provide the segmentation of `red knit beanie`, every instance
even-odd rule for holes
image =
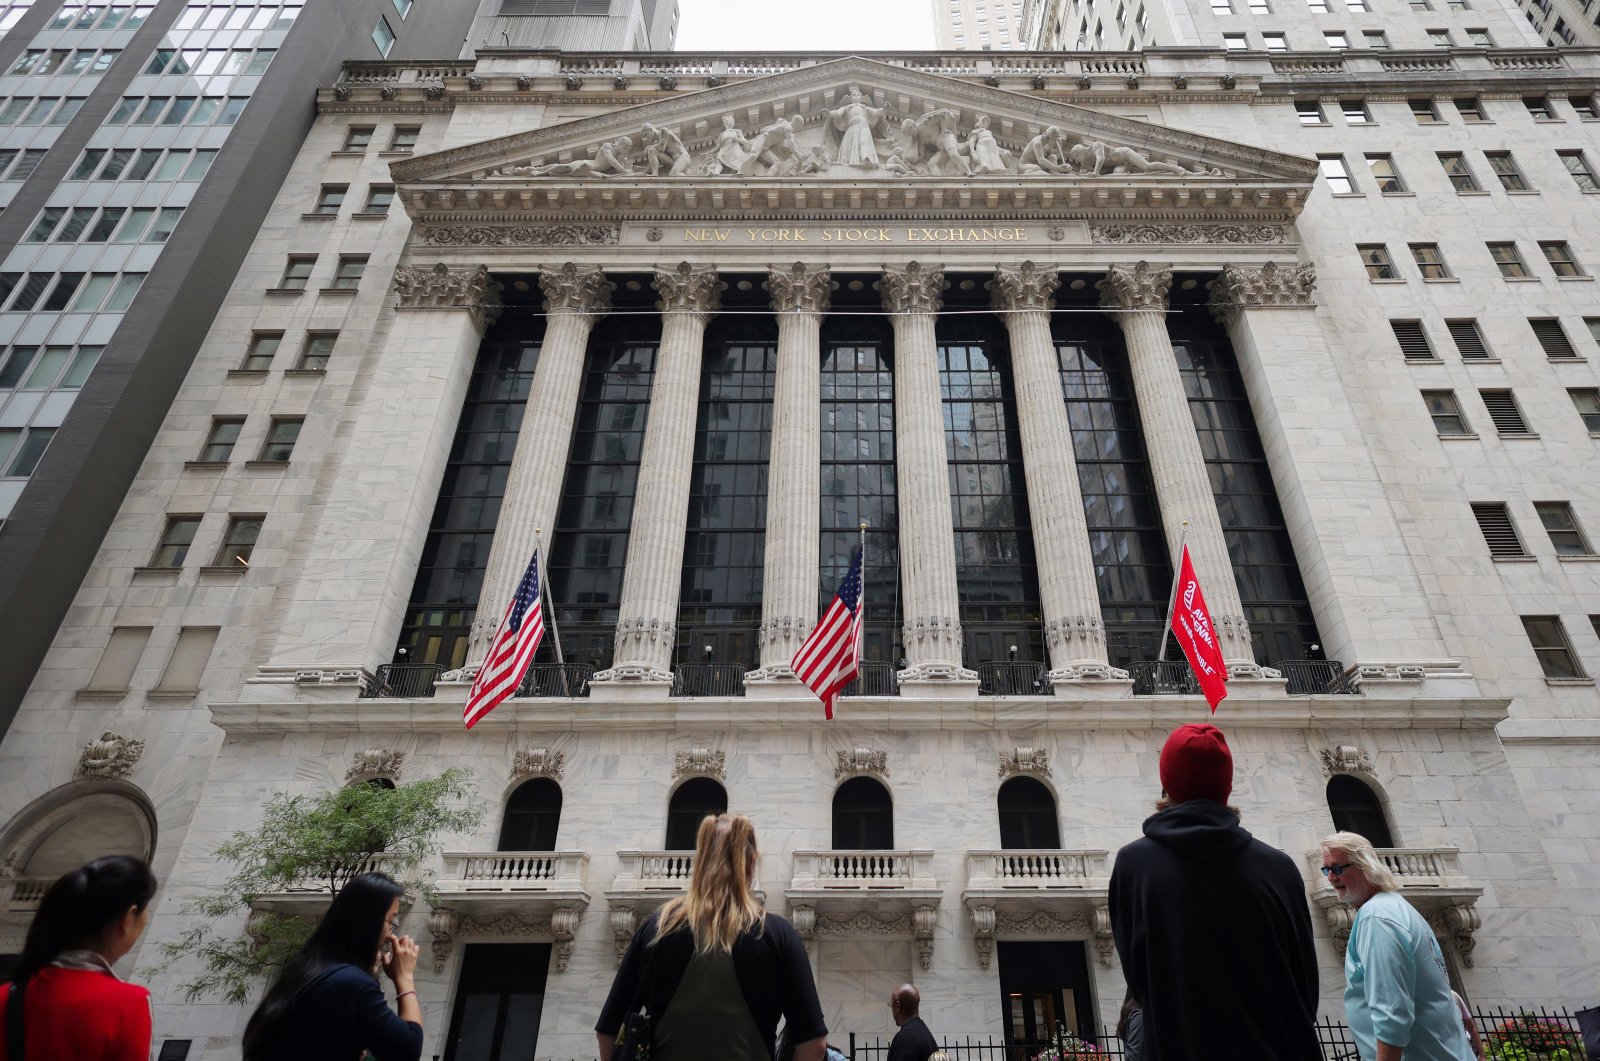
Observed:
[[[1186,724],[1175,729],[1164,744],[1159,761],[1159,777],[1167,795],[1174,804],[1197,799],[1226,803],[1231,793],[1233,776],[1232,756],[1222,731],[1210,724]]]

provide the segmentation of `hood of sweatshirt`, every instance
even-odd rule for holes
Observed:
[[[1186,858],[1207,863],[1234,861],[1250,844],[1253,836],[1241,826],[1238,817],[1223,804],[1208,800],[1191,800],[1158,813],[1143,822],[1143,832],[1146,837]]]

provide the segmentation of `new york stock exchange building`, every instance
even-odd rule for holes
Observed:
[[[447,837],[433,903],[411,909],[430,1054],[452,1061],[536,1036],[536,1058],[593,1056],[592,1026],[626,940],[687,879],[698,818],[728,807],[757,824],[763,900],[805,936],[834,1038],[891,1033],[887,992],[912,980],[935,1032],[1031,1042],[1057,1029],[1108,1035],[1124,992],[1105,901],[1114,855],[1154,809],[1159,744],[1174,725],[1209,715],[1162,633],[1180,540],[1192,553],[1231,675],[1222,709],[1245,827],[1301,862],[1317,929],[1326,1016],[1339,1020],[1348,916],[1313,867],[1315,841],[1339,825],[1371,836],[1436,931],[1460,992],[1483,1005],[1580,1006],[1600,995],[1600,712],[1591,675],[1600,669],[1600,412],[1596,310],[1595,53],[1578,48],[1313,59],[1178,48],[1131,55],[640,56],[503,51],[437,64],[354,63],[319,93],[317,121],[4,745],[8,948],[19,938],[41,880],[108,846],[151,857],[164,883],[145,949],[192,926],[182,904],[225,876],[216,844],[259,821],[268,797],[471,769],[487,816],[479,833]],[[538,541],[546,558],[550,628],[523,688],[469,732],[461,726],[468,686]],[[865,540],[864,666],[830,722],[789,664]],[[235,1056],[247,1009],[183,1002],[181,967],[154,977],[157,1038],[191,1039],[195,1057]]]

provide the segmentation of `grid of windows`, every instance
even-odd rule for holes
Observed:
[[[98,75],[107,71],[120,53],[120,49],[58,49],[30,49],[25,51],[6,72],[10,75],[29,75],[38,76],[53,75],[74,76],[87,74]]]
[[[235,6],[224,0],[209,2],[190,2],[174,23],[173,30],[268,30],[289,28],[301,12],[303,5],[299,0],[288,0],[282,4],[268,3],[257,4],[243,0]]]
[[[127,309],[145,278],[145,273],[9,272],[0,274],[0,306],[11,312],[23,312],[36,310],[86,312],[121,312]]]
[[[0,127],[64,126],[70,122],[84,103],[85,96],[48,96],[44,97],[10,97],[0,104]]]
[[[53,390],[75,390],[81,387],[104,349],[100,346],[38,345],[15,345],[0,352],[0,407],[4,406],[7,392],[37,392]]]
[[[131,6],[124,4],[93,4],[87,5],[67,4],[62,7],[45,27],[51,30],[91,30],[137,29],[145,23],[154,10],[154,4],[142,4]]]
[[[107,126],[152,126],[156,125],[173,126],[232,125],[237,121],[250,97],[245,96],[124,96],[103,124]]]
[[[144,75],[232,76],[237,75],[251,76],[265,73],[275,54],[275,49],[230,48],[194,49],[161,46],[155,49],[140,72]]]
[[[108,243],[164,243],[170,236],[185,211],[180,207],[150,208],[96,207],[50,207],[43,210],[38,220],[22,241],[28,243]]]
[[[67,177],[67,181],[135,181],[152,180],[188,182],[201,180],[209,170],[218,152],[214,149],[156,149],[92,148],[85,151]]]
[[[0,179],[8,181],[22,181],[27,179],[43,159],[46,153],[45,149],[32,148],[19,151],[12,149],[0,150]]]

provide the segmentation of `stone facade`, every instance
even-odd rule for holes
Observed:
[[[1195,697],[1141,695],[1108,660],[1076,512],[1040,500],[1038,524],[1062,529],[1042,549],[1054,687],[1048,694],[982,698],[964,664],[948,541],[943,438],[929,385],[933,316],[950,281],[988,283],[999,310],[1045,314],[1054,288],[1097,283],[1128,340],[1147,431],[1165,433],[1162,516],[1175,540],[1185,518],[1235,675],[1219,718],[1236,753],[1235,799],[1253,833],[1301,858],[1332,825],[1324,790],[1331,772],[1359,777],[1380,795],[1417,902],[1432,911],[1463,986],[1475,1002],[1577,1006],[1600,992],[1600,786],[1592,769],[1600,732],[1592,681],[1546,679],[1518,617],[1558,615],[1584,672],[1600,670],[1596,561],[1554,552],[1533,503],[1566,499],[1581,526],[1600,528],[1600,452],[1566,391],[1598,387],[1591,279],[1556,277],[1536,244],[1566,240],[1581,262],[1600,262],[1600,223],[1556,152],[1584,148],[1595,127],[1565,102],[1600,73],[1595,57],[1576,51],[1445,56],[1454,78],[1350,65],[1290,77],[1276,56],[1153,51],[1140,56],[1140,81],[1035,88],[1026,69],[971,70],[969,56],[829,60],[734,77],[662,55],[673,89],[641,76],[598,92],[558,55],[495,53],[434,93],[407,67],[323,90],[315,126],[0,751],[5,868],[23,897],[65,820],[125,817],[165,881],[145,949],[185,930],[184,902],[216,880],[216,843],[257,821],[267,797],[467,767],[492,808],[524,778],[556,779],[565,795],[548,893],[513,913],[490,912],[465,887],[408,914],[407,929],[434,946],[420,982],[430,1053],[444,1054],[465,944],[532,939],[553,945],[537,1057],[583,1056],[624,935],[652,903],[646,883],[674,872],[661,840],[673,791],[710,777],[759,827],[765,900],[808,936],[830,1028],[887,1033],[886,989],[913,978],[945,1033],[1001,1034],[1003,944],[1048,939],[1081,942],[1097,1026],[1112,1025],[1123,985],[1104,933],[1104,878],[1158,795],[1156,752],[1171,726],[1204,716]],[[922,533],[902,537],[909,673],[898,697],[845,698],[831,724],[765,645],[747,697],[669,697],[700,344],[732,273],[762,279],[781,319],[779,400],[790,412],[771,449],[796,493],[814,489],[815,437],[798,408],[816,400],[810,352],[839,276],[876,281],[902,347],[900,439],[902,517]],[[586,698],[515,698],[463,733],[461,673],[416,697],[388,695],[377,674],[394,652],[483,330],[529,276],[551,319],[523,433],[562,447],[571,432],[577,361],[619,274],[652,278],[665,333],[645,445],[652,481],[640,497],[614,667]],[[1341,660],[1363,695],[1292,695],[1283,677],[1254,662],[1210,494],[1178,491],[1198,470],[1161,314],[1174,289],[1204,298],[1204,283],[1236,355],[1327,658]],[[648,121],[673,130],[696,160],[713,151],[723,113],[753,137],[789,119],[843,109],[852,84],[891,119],[949,111],[972,144],[983,114],[1011,168],[973,176],[947,171],[932,148],[861,176],[804,170],[804,154],[740,155],[754,172],[660,177],[594,169],[599,152]],[[831,794],[860,777],[886,785],[894,802],[895,850],[869,854],[892,887],[842,901],[829,872]],[[1046,786],[1058,806],[1060,851],[1044,852],[1061,889],[1007,894],[995,816],[998,788],[1018,777]],[[182,1005],[179,969],[154,976],[157,1037],[195,1039],[194,1059],[233,1056],[246,1013],[217,1004]],[[245,416],[244,454],[275,415],[306,417],[288,463],[191,467],[214,416]],[[522,536],[552,523],[562,463],[517,447],[503,511]],[[1024,172],[1018,160],[1046,130],[1131,153],[1128,172]],[[766,637],[792,639],[811,622],[810,573],[769,562]],[[399,185],[388,216],[302,219],[322,183]],[[183,628],[220,630],[197,695],[158,689]],[[1532,557],[1496,563],[1472,519],[1469,501],[1507,501]],[[423,127],[415,156],[339,152],[354,120]],[[231,513],[267,515],[247,570],[208,567]],[[1060,419],[1035,409],[1022,439],[1029,468],[1066,468]],[[1496,437],[1472,393],[1510,387],[1536,434]],[[1339,910],[1317,918],[1326,1014],[1340,1014]],[[169,514],[204,514],[186,564],[151,566]],[[1419,392],[1454,389],[1478,435],[1440,438]],[[498,811],[475,836],[447,837],[441,882],[496,842]],[[149,629],[118,690],[104,687],[114,630]],[[1448,345],[1444,321],[1476,317],[1493,356],[1464,360]],[[1535,344],[1528,317],[1559,318],[1579,356],[1550,361]],[[1513,151],[1534,193],[1492,187],[1483,149]],[[307,330],[339,332],[325,372],[297,371],[294,355]],[[283,332],[283,350],[266,374],[237,371],[252,333]],[[1007,319],[1019,372],[1040,373],[1038,321]],[[1421,321],[1439,357],[1406,361],[1387,321]],[[1456,195],[1435,153],[1465,151],[1485,193]],[[814,565],[815,531],[772,527],[767,547]],[[1517,240],[1534,280],[1507,281],[1482,244]],[[1362,154],[1390,153],[1411,191],[1379,195]],[[1438,243],[1455,276],[1422,281],[1405,244]],[[1350,164],[1355,193],[1331,195],[1311,159],[1338,153]],[[319,255],[305,293],[275,291],[288,253]],[[1355,244],[1387,243],[1401,280],[1370,281]],[[356,293],[325,290],[339,254],[369,256]],[[526,557],[497,540],[488,579],[510,585]],[[1479,95],[1489,123],[1465,124],[1449,97]],[[1406,100],[1435,94],[1442,122],[1418,125]],[[1534,121],[1519,97],[1548,95],[1559,121]],[[1322,99],[1327,124],[1302,125],[1294,101]],[[1345,122],[1340,101],[1360,97],[1371,121]],[[1324,901],[1306,861],[1308,903]],[[801,148],[822,123],[797,121]]]

